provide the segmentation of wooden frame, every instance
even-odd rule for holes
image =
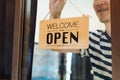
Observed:
[[[11,80],[20,80],[21,76],[20,78],[21,74],[20,76],[20,63],[19,65],[20,61],[19,63],[21,57],[20,56],[20,55],[22,51],[22,41],[21,37],[22,39],[22,34],[21,34],[23,26],[22,24],[23,20],[22,17],[23,13],[22,9],[23,11],[23,0],[16,0],[15,7],[15,14],[14,29],[14,37],[13,41],[14,41],[13,45],[13,49],[12,64],[12,73]],[[17,35],[16,33],[17,31]]]
[[[119,16],[120,12],[120,8],[119,10],[120,6],[119,4],[120,2],[119,0],[111,0],[111,28],[112,32],[111,30],[112,34],[112,67],[113,71],[112,69],[113,72],[112,77],[113,75],[113,80],[120,80],[120,36],[119,38],[120,34],[120,23],[119,18],[120,20],[120,14]]]
[[[14,30],[14,37],[13,50],[12,69],[12,75],[11,80],[31,80],[32,63],[33,50],[34,42],[34,35],[35,31],[34,33],[36,18],[37,0],[15,0],[16,4],[15,2],[15,13]]]
[[[14,16],[15,8],[14,10],[15,6],[15,0],[0,0],[0,80],[3,79],[10,79],[11,77],[11,73],[12,57],[13,41],[13,37],[14,21]]]

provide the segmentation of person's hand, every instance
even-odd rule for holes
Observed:
[[[50,19],[60,18],[61,14],[62,11],[66,2],[66,0],[50,0],[49,5],[50,15]]]

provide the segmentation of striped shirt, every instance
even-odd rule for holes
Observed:
[[[93,75],[94,79],[95,80],[112,80],[112,61],[111,46],[111,39],[109,35],[108,35],[106,31],[98,30],[94,32],[90,32],[89,43],[89,49],[85,50],[81,50],[81,54],[87,55],[85,54],[89,55],[92,67],[92,71],[91,71]]]

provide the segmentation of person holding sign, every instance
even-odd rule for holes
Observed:
[[[111,44],[111,28],[110,11],[110,0],[94,0],[93,6],[96,13],[96,14],[101,22],[105,24],[106,29],[105,31],[101,30],[97,30],[94,32],[89,32],[89,47],[88,49],[72,50],[71,49],[70,51],[77,53],[80,53],[82,55],[88,54],[89,55],[92,67],[92,69],[94,80],[112,80],[112,61]],[[55,19],[60,18],[62,11],[66,2],[66,0],[50,0],[49,6],[50,10],[50,19]],[[70,50],[67,50],[55,50],[60,52],[64,52],[67,51],[66,52]]]

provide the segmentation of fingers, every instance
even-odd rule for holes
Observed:
[[[66,3],[67,0],[57,0],[61,3]]]
[[[64,7],[65,3],[66,0],[50,0],[49,5],[50,10],[56,9],[55,8],[59,10],[60,8],[60,10]]]
[[[66,0],[50,0],[49,4],[49,8],[51,16],[55,17],[55,18],[60,16],[64,6],[66,2]]]
[[[49,1],[51,5],[52,4],[56,3],[57,0],[51,0]]]
[[[57,3],[55,2],[59,2],[61,4],[66,3],[67,0],[50,0],[50,3],[51,5]]]
[[[50,0],[49,2],[49,6],[51,6],[56,3],[57,0]]]

